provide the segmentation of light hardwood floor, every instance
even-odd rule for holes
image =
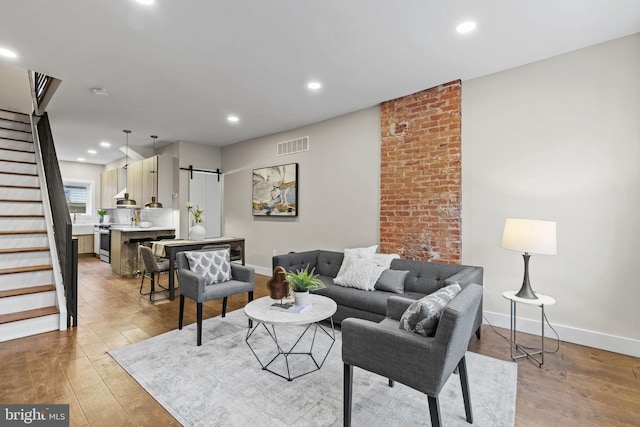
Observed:
[[[153,304],[138,294],[140,279],[123,279],[113,275],[109,265],[92,258],[82,258],[79,265],[79,324],[77,328],[0,343],[0,403],[70,403],[71,426],[170,426],[179,424],[107,354],[108,350],[142,340],[177,328],[178,300]],[[557,353],[547,355],[542,369],[525,360],[518,361],[518,383],[516,417],[516,426],[640,426],[640,359],[562,342]],[[509,361],[508,343],[495,331],[485,325],[481,341],[473,339],[471,351]],[[205,303],[204,318],[220,315],[221,301]],[[255,298],[266,295],[266,277],[257,276]],[[229,298],[229,311],[242,307],[246,300],[246,294]],[[195,322],[195,304],[187,300],[184,323]],[[540,338],[521,334],[524,344],[537,345]],[[427,407],[425,398],[425,419],[419,422],[428,423]],[[554,348],[554,340],[549,340],[546,348]],[[509,335],[507,330],[497,329],[504,336]]]

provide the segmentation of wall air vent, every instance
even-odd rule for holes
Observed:
[[[309,137],[305,136],[300,138],[287,141],[281,142],[277,144],[277,156],[282,156],[296,153],[309,150]]]

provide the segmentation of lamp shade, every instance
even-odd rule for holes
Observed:
[[[501,247],[522,252],[539,254],[554,255],[557,253],[556,240],[556,221],[551,221],[507,218],[505,224],[501,242]]]

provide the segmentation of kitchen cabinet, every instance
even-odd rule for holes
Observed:
[[[142,192],[143,182],[142,177],[143,171],[142,173],[143,168],[142,161],[136,161],[128,164],[126,171],[126,188],[129,195],[129,199],[135,200],[138,207],[143,207],[145,202],[142,201]]]
[[[101,192],[100,204],[99,208],[104,209],[116,208],[116,199],[113,197],[120,192],[125,186],[126,174],[125,170],[121,168],[107,170],[101,174],[100,184]]]
[[[94,234],[89,234],[87,235],[75,235],[72,237],[76,237],[78,241],[78,254],[94,254]]]
[[[146,159],[128,164],[127,170],[127,189],[130,198],[136,201],[138,207],[142,208],[147,203],[151,201],[151,197],[155,195],[160,202],[166,207],[172,207],[173,181],[173,172],[174,166],[172,157],[169,157],[156,155]]]

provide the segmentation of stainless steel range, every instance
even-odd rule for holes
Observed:
[[[111,248],[110,239],[110,224],[99,224],[94,226],[94,231],[97,231],[99,238],[99,257],[101,261],[105,262],[110,263],[110,246]]]

